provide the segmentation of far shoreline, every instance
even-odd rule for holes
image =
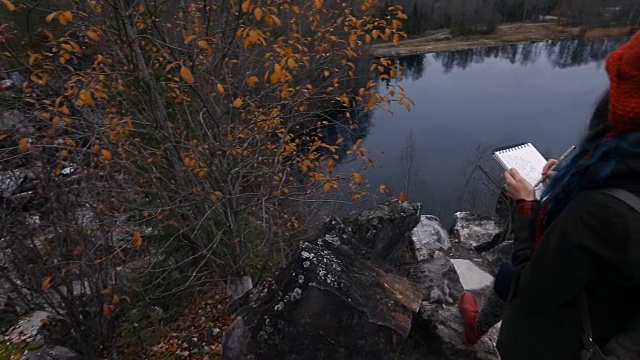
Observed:
[[[494,34],[486,35],[476,35],[461,37],[450,37],[448,30],[431,31],[424,36],[401,41],[397,46],[390,44],[383,44],[375,45],[368,51],[372,55],[378,57],[393,57],[461,50],[510,44],[536,42],[551,40],[560,40],[575,37],[582,37],[590,39],[621,37],[628,36],[632,33],[632,27],[628,26],[623,27],[591,28],[564,26],[553,23],[517,23],[515,24],[504,24],[499,26]]]

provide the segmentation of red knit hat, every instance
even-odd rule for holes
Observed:
[[[614,133],[620,133],[634,131],[640,131],[640,30],[626,43],[610,54],[607,60],[606,69],[608,73],[610,81],[609,108],[609,123]]]

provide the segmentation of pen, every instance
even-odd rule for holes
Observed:
[[[576,148],[576,146],[571,146],[558,160],[548,171],[547,174],[552,171],[564,160],[569,156],[571,152],[573,152]],[[543,175],[533,186],[534,189],[538,187],[548,176],[547,175]]]

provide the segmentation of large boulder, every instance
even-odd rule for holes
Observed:
[[[455,241],[470,248],[483,252],[482,248],[484,244],[496,242],[496,238],[502,234],[502,222],[497,218],[488,217],[466,212],[459,212],[454,215],[454,222],[451,233]]]
[[[302,244],[290,262],[270,283],[253,289],[235,302],[247,304],[236,312],[236,319],[225,333],[222,347],[224,360],[247,359],[324,359],[328,358],[361,359],[500,359],[494,346],[498,329],[494,329],[475,346],[464,344],[464,330],[458,307],[459,296],[465,289],[473,291],[481,304],[491,290],[492,278],[486,271],[489,262],[469,245],[457,242],[448,246],[449,238],[435,217],[418,217],[419,205],[393,203],[384,205],[353,219],[329,219],[316,238]],[[412,236],[417,256],[405,257]],[[475,235],[482,236],[480,228]]]
[[[439,251],[448,250],[451,246],[449,235],[442,225],[437,217],[430,215],[422,215],[419,222],[412,232],[412,239],[417,259],[422,260],[426,259],[435,251]]]
[[[413,263],[408,263],[403,266],[404,271],[411,280],[415,282],[422,293],[422,299],[430,304],[445,304],[452,305],[456,304],[461,294],[464,289],[454,265],[444,254],[437,252],[433,257]]]
[[[326,222],[315,240],[303,243],[291,261],[268,286],[262,286],[250,291],[249,305],[240,310],[234,322],[225,334],[223,345],[223,359],[324,359],[333,358],[356,359],[392,359],[400,350],[411,329],[413,319],[421,304],[422,294],[414,284],[381,259],[383,248],[393,252],[401,251],[389,242],[407,237],[415,224],[394,228],[392,224],[405,224],[403,219],[416,218],[419,207],[386,205],[353,221],[345,221],[333,218]],[[387,235],[379,235],[378,230]]]
[[[402,259],[407,247],[412,240],[411,233],[412,231],[420,221],[420,204],[413,204],[406,202],[401,203],[393,200],[392,202],[378,206],[371,210],[363,212],[360,216],[348,224],[352,233],[358,241],[367,248],[371,249],[376,256],[385,261],[391,263],[396,263]]]

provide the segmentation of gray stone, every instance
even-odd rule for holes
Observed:
[[[496,268],[501,264],[505,262],[511,262],[511,258],[513,254],[513,241],[505,241],[492,249],[486,252],[482,253],[482,256],[489,260],[492,265]]]
[[[358,218],[350,222],[349,227],[356,239],[366,247],[372,250],[375,255],[386,262],[393,263],[400,261],[411,240],[411,232],[420,221],[420,213],[421,205],[404,202],[392,201],[388,203],[380,205],[373,209],[362,213]]]
[[[452,234],[454,239],[463,245],[473,248],[475,248],[485,243],[492,241],[494,236],[501,233],[502,227],[499,220],[496,218],[487,217],[474,214],[467,212],[459,212],[454,215],[454,223],[452,227]]]
[[[43,341],[42,340],[43,325],[54,315],[44,311],[34,311],[21,319],[5,334],[4,339],[12,343],[19,343],[23,342],[30,343]]]
[[[9,79],[5,79],[5,80],[0,81],[0,91],[5,91],[10,89],[14,87],[14,83],[13,81]]]
[[[27,125],[25,116],[17,110],[8,110],[0,113],[0,131],[5,133],[25,128]]]
[[[7,198],[13,195],[25,178],[25,174],[19,170],[13,170],[11,171],[4,171],[0,172],[0,198]]]
[[[469,260],[463,259],[451,259],[451,261],[455,267],[463,287],[465,290],[476,291],[492,286],[494,278]]]
[[[412,238],[416,254],[417,260],[423,260],[428,258],[430,253],[434,250],[446,250],[450,248],[451,244],[449,240],[449,236],[447,232],[443,227],[437,217],[429,215],[422,215],[419,222],[412,232]]]
[[[11,325],[19,318],[19,312],[17,308],[9,301],[8,301],[7,297],[0,294],[0,334],[1,334],[8,330]]]
[[[227,285],[227,294],[229,299],[228,302],[232,302],[244,295],[247,292],[253,288],[251,277],[247,276],[238,278],[238,277],[228,279]]]
[[[446,304],[455,305],[464,289],[457,272],[453,264],[448,258],[441,254],[437,254],[434,258],[423,260],[416,263],[412,263],[404,265],[405,271],[410,279],[417,283],[422,293],[423,300],[430,304]]]
[[[25,77],[23,76],[19,73],[14,71],[15,72],[10,72],[8,75],[9,80],[11,80],[15,85],[20,86],[26,81]]]
[[[310,359],[344,358],[349,359],[392,359],[408,336],[416,313],[420,306],[421,294],[414,284],[376,256],[371,249],[363,246],[363,238],[389,242],[385,236],[378,236],[373,228],[358,222],[360,218],[349,222],[352,229],[368,229],[372,231],[359,237],[350,231],[340,219],[332,218],[326,222],[315,240],[303,243],[291,262],[281,271],[270,285],[261,286],[249,292],[249,305],[240,310],[234,322],[225,334],[223,342],[223,359]],[[395,232],[383,225],[377,228],[390,236]],[[381,224],[394,222],[387,219],[376,223]],[[370,243],[372,249],[380,249],[376,244]],[[404,212],[398,212],[396,216],[405,217]],[[387,209],[388,216],[393,216],[393,211]]]
[[[38,349],[30,351],[23,355],[19,360],[83,360],[84,358],[73,351],[67,348],[59,346],[53,347],[42,347]]]

